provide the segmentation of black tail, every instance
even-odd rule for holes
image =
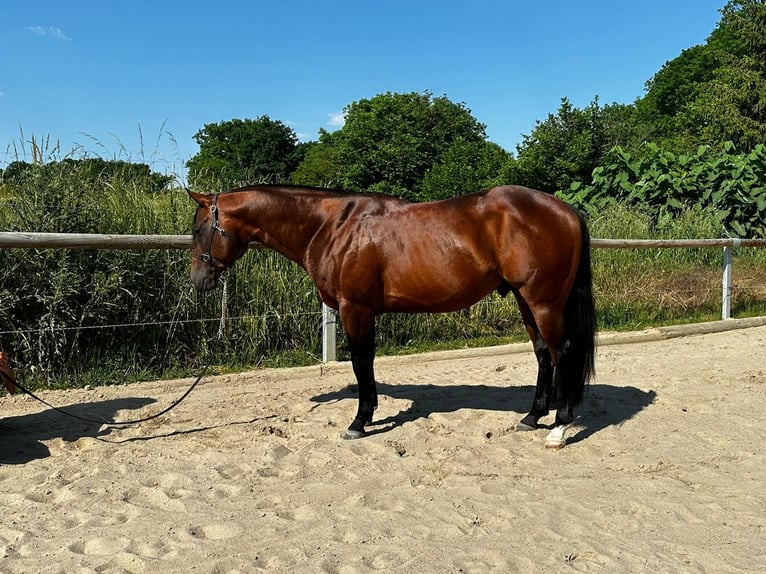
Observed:
[[[581,225],[582,245],[577,273],[565,306],[564,331],[562,350],[565,356],[558,367],[564,371],[560,379],[563,387],[559,392],[567,397],[570,405],[577,405],[582,399],[585,386],[595,375],[596,310],[592,289],[592,283],[590,235],[586,224],[581,214],[577,213]]]

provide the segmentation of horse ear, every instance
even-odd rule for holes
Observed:
[[[194,200],[200,207],[209,207],[211,201],[210,196],[194,192],[187,188],[186,189],[187,193],[193,201]]]

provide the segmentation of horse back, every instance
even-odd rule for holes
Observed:
[[[384,196],[366,195],[352,196],[332,206],[321,260],[318,285],[326,285],[328,303],[335,303],[338,296],[366,301],[375,306],[377,311],[450,311],[471,305],[504,283],[520,288],[541,266],[529,253],[551,251],[554,258],[559,256],[551,246],[571,229],[573,213],[565,204],[552,196],[518,186],[502,186],[485,191],[436,202],[413,204]]]

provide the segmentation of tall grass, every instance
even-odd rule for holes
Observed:
[[[48,250],[0,249],[0,349],[10,353],[23,378],[35,388],[112,383],[189,373],[210,362],[219,372],[263,365],[305,364],[318,361],[321,354],[321,313],[317,291],[303,270],[272,251],[249,251],[227,275],[226,319],[221,330],[222,290],[204,294],[193,289],[188,279],[190,255],[187,251]],[[77,164],[55,162],[36,167],[22,178],[0,185],[0,230],[29,231],[152,234],[189,234],[194,207],[184,190],[175,187],[152,193],[132,178],[111,174],[105,179],[80,171]],[[593,253],[595,289],[601,329],[640,328],[656,324],[718,318],[720,314],[720,250],[610,250],[596,249]],[[522,340],[526,337],[514,299],[494,295],[467,310],[443,315],[392,315],[378,318],[378,344],[384,354]],[[719,228],[712,214],[693,209],[674,219],[654,221],[642,211],[613,209],[590,222],[593,237],[628,238],[676,238],[715,237]],[[734,314],[766,314],[766,250],[740,249],[735,256]],[[339,356],[348,358],[345,341],[340,339]]]
[[[722,250],[709,248],[665,248],[661,249],[595,249],[593,253],[594,286],[599,312],[599,324],[602,329],[637,329],[655,325],[719,319],[721,314]],[[721,229],[720,220],[715,212],[694,207],[674,218],[664,217],[654,220],[644,210],[613,206],[590,222],[592,236],[604,238],[639,239],[701,239],[718,237]],[[735,250],[732,314],[741,316],[766,314],[766,249],[741,248]]]
[[[103,370],[105,363],[114,374],[110,382],[122,375],[139,376],[165,368],[174,362],[171,354],[157,351],[168,344],[190,347],[189,333],[180,332],[171,341],[157,323],[168,321],[181,303],[182,314],[189,316],[192,299],[181,271],[183,254],[169,251],[41,250],[0,250],[0,327],[2,343],[27,370],[26,374],[37,383],[50,386],[71,384],[71,379],[89,379],[84,373]],[[54,163],[29,169],[22,178],[4,186],[4,207],[0,212],[0,227],[4,230],[49,232],[108,233],[183,233],[188,226],[187,203],[182,209],[180,193],[149,194],[117,176],[105,182],[83,175],[76,164]],[[139,328],[122,326],[131,323],[146,324]]]

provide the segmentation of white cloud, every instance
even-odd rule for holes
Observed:
[[[71,40],[60,28],[51,26],[28,26],[27,30],[39,36],[48,37],[53,38],[59,40]]]
[[[327,124],[332,127],[337,127],[339,128],[344,126],[345,122],[345,116],[343,112],[339,112],[328,113],[328,120]]]

